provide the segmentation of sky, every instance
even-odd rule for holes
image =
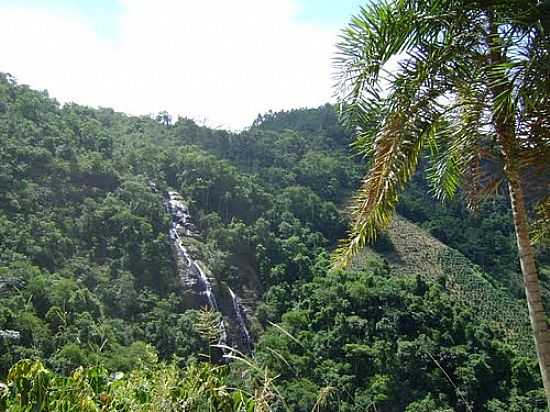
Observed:
[[[249,126],[259,113],[302,107],[314,107],[333,100],[332,60],[338,34],[365,1],[351,0],[0,0],[0,72],[12,73],[19,82],[41,90],[47,89],[51,95],[61,102],[73,102],[98,107],[109,107],[134,115],[152,114],[165,110],[175,116],[188,117],[208,126],[236,130]]]

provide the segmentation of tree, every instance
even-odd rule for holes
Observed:
[[[336,264],[344,264],[390,222],[401,191],[411,178],[423,153],[427,152],[430,164],[429,177],[435,194],[441,198],[452,197],[461,186],[469,203],[474,208],[485,195],[495,192],[499,182],[506,181],[511,204],[521,266],[539,363],[546,394],[550,406],[550,335],[545,321],[536,266],[530,241],[525,191],[525,175],[542,177],[546,188],[549,174],[543,170],[548,163],[550,148],[550,4],[533,0],[493,0],[483,1],[461,0],[395,0],[376,3],[363,8],[342,33],[336,65],[339,73],[338,86],[343,118],[356,134],[354,148],[371,159],[370,169],[364,178],[354,202],[352,231],[336,253]]]

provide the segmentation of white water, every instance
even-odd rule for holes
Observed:
[[[19,331],[11,330],[0,330],[0,338],[2,338],[8,340],[13,340],[15,341],[19,340],[21,336]]]
[[[212,291],[211,285],[208,278],[197,262],[193,260],[193,264],[199,274],[199,279],[202,286],[203,292],[206,296],[208,301],[211,308],[218,310],[218,307],[214,293]]]
[[[232,290],[231,288],[228,288],[232,301],[235,314],[239,327],[242,341],[248,351],[251,349],[251,338],[248,330],[246,326],[245,315],[240,299]]]
[[[169,233],[171,240],[175,243],[179,256],[183,258],[189,274],[196,279],[199,286],[199,293],[206,298],[209,307],[214,310],[219,311],[218,305],[210,281],[208,277],[197,261],[192,259],[187,249],[183,244],[180,234],[184,236],[193,236],[191,217],[187,206],[183,201],[177,192],[171,191],[168,194],[167,208],[172,217],[172,224]],[[220,334],[219,344],[226,344],[227,338],[223,316],[219,326]]]

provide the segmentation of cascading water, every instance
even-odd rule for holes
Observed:
[[[16,341],[20,341],[21,335],[19,331],[11,330],[1,330],[0,328],[0,338],[8,340]]]
[[[190,240],[197,236],[188,208],[180,194],[174,191],[169,191],[165,199],[165,206],[172,219],[169,233],[176,259],[176,263],[181,282],[184,288],[184,301],[188,307],[197,308],[206,306],[220,313],[222,317],[219,326],[219,344],[226,345],[228,341],[243,351],[249,353],[252,348],[252,340],[246,324],[246,313],[240,298],[232,289],[228,287],[229,295],[216,296],[208,275],[208,269],[202,262],[194,258],[194,254],[189,249]],[[155,185],[151,185],[153,191],[158,191]],[[224,353],[228,352],[224,349]]]
[[[231,288],[228,288],[232,301],[235,314],[235,318],[237,321],[239,329],[242,342],[246,351],[250,352],[251,348],[251,338],[248,330],[246,326],[245,315],[239,296],[234,293]]]
[[[218,307],[216,299],[207,276],[196,261],[193,261],[193,267],[199,274],[198,278],[202,286],[203,292],[206,296],[209,304],[214,310],[218,310]]]
[[[169,232],[170,238],[174,244],[179,264],[181,280],[184,285],[197,291],[199,295],[203,297],[205,304],[213,310],[220,311],[209,279],[199,262],[192,258],[188,250],[183,244],[184,238],[193,236],[194,225],[193,226],[188,208],[179,194],[173,191],[169,191],[165,206],[172,217],[172,222]],[[227,338],[223,317],[219,325],[220,337],[219,344],[226,344]]]

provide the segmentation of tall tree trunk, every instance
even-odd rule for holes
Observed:
[[[529,228],[524,196],[521,181],[519,160],[520,148],[516,133],[515,113],[511,113],[499,106],[496,101],[498,96],[511,92],[513,86],[505,74],[501,74],[499,80],[493,77],[502,70],[497,70],[492,73],[493,78],[489,80],[488,86],[493,96],[493,123],[495,128],[497,141],[500,147],[504,163],[504,170],[508,185],[518,248],[519,257],[528,306],[530,322],[533,330],[536,350],[548,407],[550,412],[550,335],[543,306],[538,275],[533,252],[529,237]],[[488,48],[487,61],[490,70],[507,62],[507,57],[502,48],[502,44],[492,11],[487,11],[488,30],[486,39]]]
[[[528,228],[527,215],[522,187],[519,174],[508,171],[507,175],[509,192],[517,241],[520,262],[528,305],[530,321],[534,334],[537,355],[549,409],[550,411],[550,335],[545,318],[545,314],[542,302],[541,294],[537,270],[534,257],[533,249],[530,243]]]

